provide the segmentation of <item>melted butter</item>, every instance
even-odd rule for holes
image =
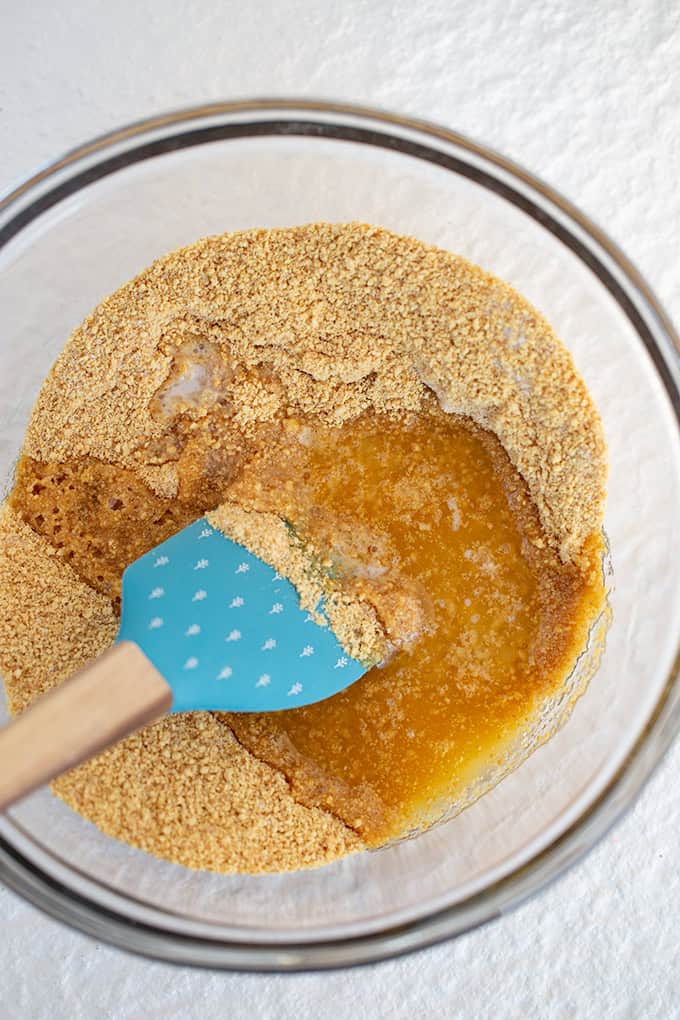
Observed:
[[[387,663],[329,701],[277,714],[229,717],[239,739],[261,757],[285,770],[303,800],[329,807],[375,844],[433,818],[527,721],[540,702],[558,687],[586,642],[588,626],[602,606],[601,550],[595,542],[580,570],[563,564],[546,542],[525,487],[495,438],[461,419],[434,412],[401,425],[370,416],[337,430],[316,430],[313,445],[263,457],[246,468],[234,490],[257,506],[286,515],[302,536],[327,553],[329,563],[358,597],[367,598],[381,610],[389,593],[402,592],[417,604],[418,630],[413,634],[390,634],[398,648]]]
[[[175,501],[154,495],[133,472],[90,460],[47,466],[23,458],[10,502],[35,529],[45,535],[86,581],[116,600],[123,569],[129,562],[226,497],[284,516],[316,551],[323,565],[342,587],[375,606],[393,649],[387,662],[329,701],[282,713],[222,716],[247,748],[285,773],[298,800],[330,809],[375,845],[431,820],[523,729],[541,702],[559,688],[586,642],[589,626],[602,608],[601,541],[594,538],[578,566],[564,564],[546,541],[526,488],[494,436],[457,417],[443,413],[432,403],[427,412],[398,423],[372,414],[332,430],[306,420],[278,421],[245,445],[229,435],[226,409],[172,436],[181,489]],[[181,372],[168,400],[185,399],[194,377]]]

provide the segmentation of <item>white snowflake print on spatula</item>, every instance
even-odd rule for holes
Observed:
[[[128,608],[138,601],[143,610],[139,622],[130,608],[121,614],[120,640],[134,641],[173,687],[173,711],[195,711],[194,705],[209,711],[261,712],[295,708],[332,696],[362,675],[361,665],[343,650],[324,615],[322,604],[315,611],[301,606],[294,586],[246,549],[200,519],[127,568],[122,584]],[[203,542],[196,540],[205,531]]]

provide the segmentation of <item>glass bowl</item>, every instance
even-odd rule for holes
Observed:
[[[83,145],[42,170],[0,199],[0,475],[8,484],[33,400],[66,337],[95,304],[159,255],[204,235],[258,226],[271,227],[315,221],[365,220],[458,252],[510,282],[545,314],[570,349],[603,416],[612,462],[606,523],[614,569],[613,618],[601,667],[564,728],[491,792],[457,817],[412,839],[311,871],[259,877],[192,872],[119,844],[73,813],[43,788],[0,818],[0,876],[9,886],[54,916],[117,946],[176,962],[234,969],[283,970],[322,968],[368,962],[425,946],[498,916],[558,875],[588,849],[627,808],[679,728],[678,639],[680,632],[680,582],[672,567],[680,549],[680,474],[678,341],[658,304],[636,271],[609,240],[561,197],[509,161],[448,130],[396,116],[328,103],[283,100],[223,103],[148,119]]]

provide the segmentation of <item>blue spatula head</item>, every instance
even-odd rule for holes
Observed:
[[[301,607],[294,586],[244,547],[230,540],[202,518],[134,562],[123,574],[121,623],[117,640],[135,641],[173,690],[173,710],[272,711],[292,708],[326,699],[356,681],[369,667],[346,654],[330,627],[317,624]]]

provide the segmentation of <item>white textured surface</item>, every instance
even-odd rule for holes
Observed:
[[[199,100],[260,94],[308,94],[371,103],[441,121],[497,148],[554,184],[608,230],[646,274],[676,321],[680,321],[680,291],[677,285],[677,238],[680,234],[680,137],[676,113],[680,100],[680,7],[655,0],[556,3],[496,0],[475,4],[449,0],[369,0],[332,6],[305,0],[273,5],[258,0],[244,6],[229,0],[169,0],[146,10],[128,1],[69,6],[35,2],[0,10],[0,189],[61,150],[130,119]],[[447,945],[376,967],[321,976],[264,977],[193,972],[135,959],[86,939],[44,918],[8,891],[0,890],[0,1020],[117,1018],[334,1017],[528,1018],[680,1018],[678,832],[680,828],[680,745],[676,745],[630,815],[587,859],[555,886],[502,921]]]

